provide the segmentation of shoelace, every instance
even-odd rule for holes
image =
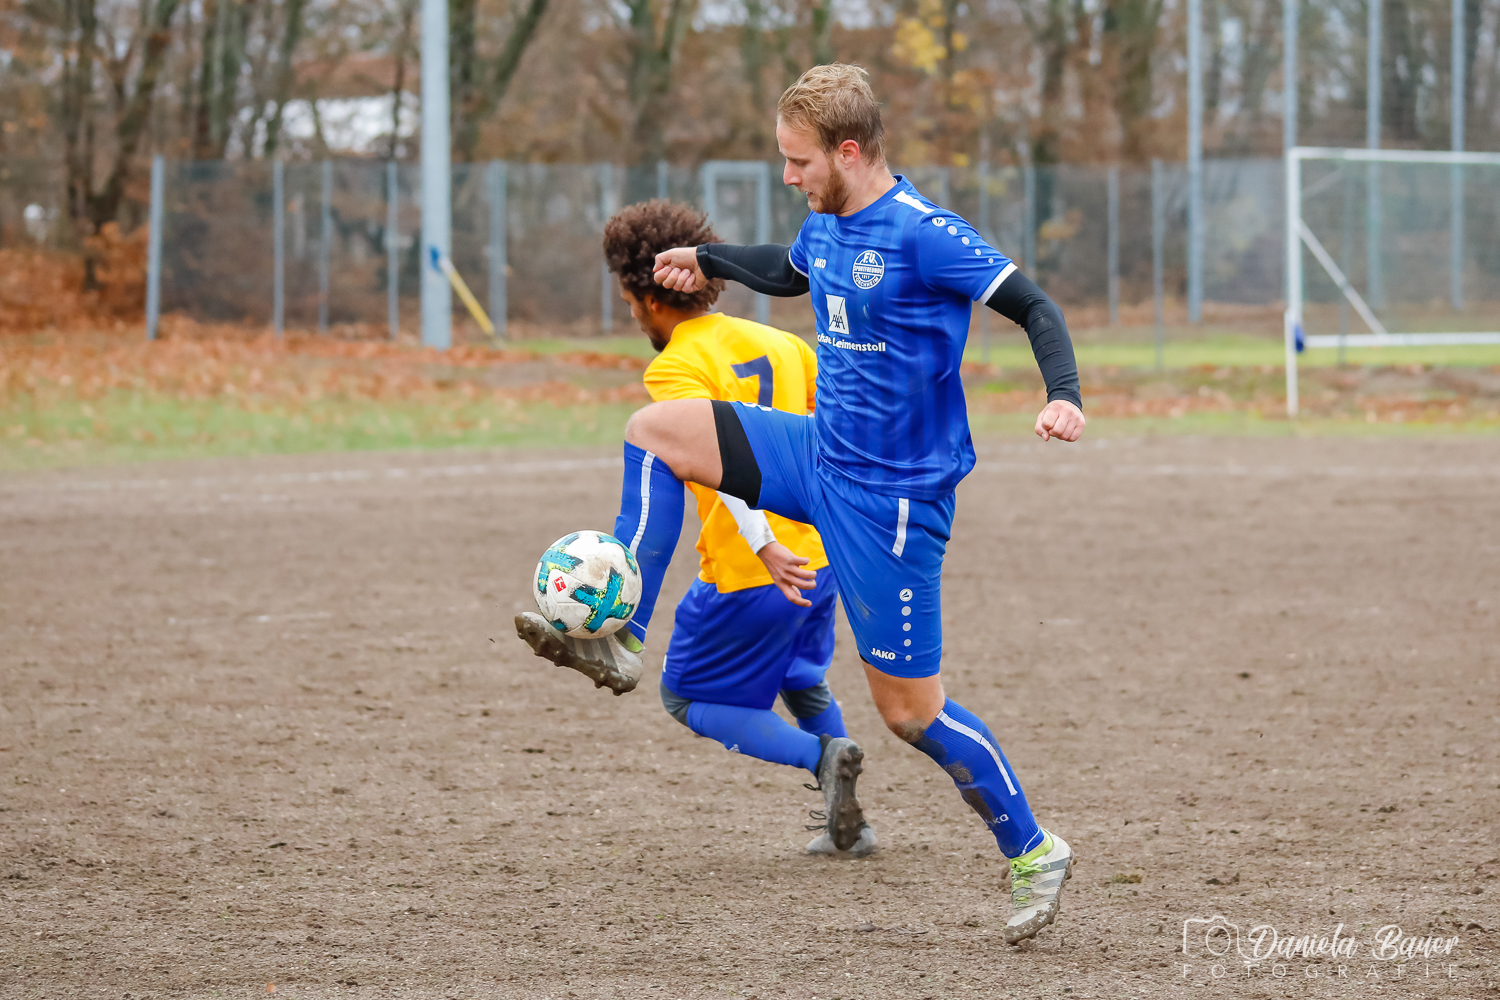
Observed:
[[[1011,863],[1012,873],[1012,893],[1013,901],[1018,905],[1028,905],[1034,894],[1032,883],[1032,877],[1047,873],[1048,869],[1036,863],[1018,860]]]
[[[810,831],[826,829],[827,823],[827,816],[826,812],[814,810],[809,810],[809,817],[820,821],[819,823],[805,825],[805,829]],[[816,792],[820,792],[823,790],[820,782],[816,784],[804,783],[804,787],[809,790]]]

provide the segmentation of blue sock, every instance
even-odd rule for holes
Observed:
[[[721,742],[727,749],[770,762],[804,767],[815,775],[822,753],[822,742],[818,736],[792,726],[773,711],[694,701],[687,711],[687,724],[695,733]]]
[[[836,701],[831,701],[827,709],[815,716],[797,720],[798,727],[805,732],[820,736],[847,737],[847,733],[839,706]]]
[[[1042,843],[1043,835],[1036,823],[1023,792],[992,734],[983,722],[951,699],[947,699],[942,710],[914,746],[929,756],[952,777],[963,798],[988,825],[1002,852],[1009,858],[1018,857]]]
[[[642,577],[642,594],[634,615],[628,626],[637,639],[644,640],[664,576],[679,540],[685,508],[685,488],[668,466],[655,455],[627,442],[624,446],[624,471],[620,509],[612,534],[634,552]]]

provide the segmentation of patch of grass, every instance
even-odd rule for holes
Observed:
[[[471,446],[516,446],[554,448],[619,443],[627,417],[639,406],[632,403],[588,403],[565,405],[480,398],[427,401],[383,401],[329,397],[299,405],[280,403],[257,406],[253,400],[229,402],[222,399],[192,400],[116,389],[92,400],[56,400],[38,409],[29,397],[14,398],[0,413],[0,470],[216,456]]]
[[[1223,334],[1188,340],[1166,340],[1163,353],[1164,369],[1177,370],[1200,367],[1227,368],[1282,368],[1286,357],[1281,341],[1245,335]],[[1347,350],[1347,365],[1393,366],[1419,365],[1467,367],[1486,367],[1500,365],[1500,345],[1460,345]],[[1076,341],[1075,352],[1080,366],[1154,369],[1156,364],[1154,345],[1150,342]],[[1034,365],[1032,353],[1023,337],[1007,335],[993,339],[989,353],[989,364],[1005,368]],[[1331,348],[1305,351],[1298,359],[1298,367],[1332,367],[1339,364],[1337,351]],[[984,350],[977,337],[971,336],[964,357],[967,362],[983,362]]]
[[[1302,436],[1388,436],[1411,437],[1431,436],[1500,435],[1500,421],[1476,420],[1461,422],[1369,422],[1359,418],[1304,417],[1294,421],[1242,411],[1228,412],[1190,412],[1178,417],[1147,416],[1135,417],[1089,417],[1085,437],[1138,437],[1156,435],[1291,437]],[[970,412],[971,427],[975,436],[1029,434],[1034,426],[1036,413],[991,414]]]

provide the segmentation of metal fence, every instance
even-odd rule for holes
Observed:
[[[312,331],[356,323],[379,335],[417,327],[420,266],[419,168],[364,160],[276,165],[264,162],[166,162],[161,170],[159,309],[199,319]],[[588,335],[615,330],[628,319],[603,266],[600,241],[604,221],[620,206],[655,196],[688,202],[706,209],[727,242],[792,241],[806,213],[805,199],[780,183],[779,164],[720,160],[696,167],[494,163],[459,165],[453,176],[453,263],[491,312],[500,332]],[[1123,309],[1187,297],[1187,166],[1157,163],[1150,169],[1080,167],[913,168],[906,174],[927,197],[970,220],[1064,306],[1096,306],[1116,323]],[[1313,177],[1304,196],[1305,215],[1331,253],[1343,259],[1384,261],[1384,267],[1351,270],[1354,282],[1385,278],[1377,296],[1392,330],[1411,327],[1404,315],[1445,308],[1456,280],[1469,311],[1500,304],[1500,171],[1471,171],[1463,192],[1461,230],[1454,238],[1447,167],[1386,169],[1373,198],[1353,174],[1336,182]],[[1207,302],[1270,306],[1284,301],[1284,176],[1282,160],[1208,160],[1203,169],[1204,234],[1201,298]],[[56,207],[5,196],[0,183],[0,230],[11,243],[43,234]],[[1339,288],[1309,272],[1306,323],[1335,331]],[[1462,244],[1455,278],[1446,247]],[[766,310],[747,295],[733,307]]]

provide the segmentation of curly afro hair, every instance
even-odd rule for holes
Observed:
[[[604,230],[603,249],[609,270],[618,276],[622,287],[638,298],[653,298],[672,308],[685,311],[707,310],[715,303],[724,287],[723,279],[710,280],[700,291],[689,293],[665,289],[653,280],[655,254],[669,249],[721,242],[704,215],[689,206],[659,199],[628,206],[609,220]]]

